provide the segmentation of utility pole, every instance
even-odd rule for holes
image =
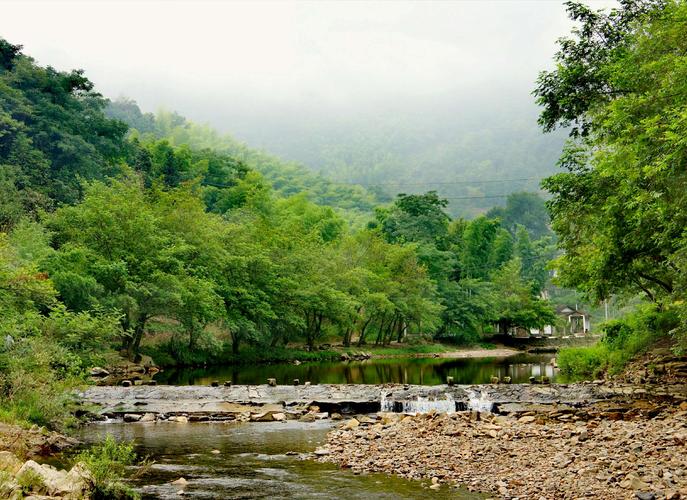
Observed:
[[[608,321],[609,317],[608,301],[605,297],[604,302],[605,316],[605,320]]]

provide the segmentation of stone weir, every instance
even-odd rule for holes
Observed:
[[[370,413],[380,411],[415,413],[434,410],[444,412],[467,410],[486,411],[503,414],[530,412],[575,412],[579,410],[621,418],[626,414],[634,412],[651,413],[666,404],[679,404],[687,399],[687,385],[652,386],[648,385],[640,386],[585,383],[540,385],[531,384],[453,385],[428,386],[408,385],[360,385],[330,384],[299,386],[242,385],[213,387],[201,386],[135,386],[131,387],[93,386],[77,395],[82,407],[79,412],[95,418],[122,418],[129,421],[179,420],[177,421],[262,420],[268,421],[286,419],[314,420],[347,413]]]

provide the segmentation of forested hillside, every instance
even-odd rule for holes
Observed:
[[[208,126],[194,123],[174,112],[159,111],[157,115],[142,112],[133,100],[122,99],[109,103],[105,110],[107,115],[127,123],[131,128],[133,133],[141,136],[144,140],[152,138],[164,138],[172,144],[185,145],[198,149],[210,149],[230,156],[244,165],[261,173],[274,190],[284,197],[299,193],[307,193],[308,198],[315,203],[327,205],[345,211],[346,218],[360,222],[369,216],[376,204],[391,199],[388,195],[380,195],[356,185],[344,185],[333,183],[325,177],[312,173],[297,163],[284,161],[272,155],[246,146],[229,135],[223,135]]]
[[[545,266],[553,251],[541,198],[526,194],[512,195],[506,207],[471,221],[449,218],[446,201],[432,191],[422,195],[399,195],[393,204],[373,210],[373,198],[362,189],[337,188],[296,168],[292,171],[270,156],[257,153],[172,114],[142,115],[129,102],[136,130],[104,114],[107,102],[80,71],[65,73],[38,65],[17,46],[0,41],[0,162],[3,182],[0,187],[0,329],[5,339],[0,349],[1,394],[14,418],[45,422],[65,412],[61,390],[82,379],[86,368],[118,353],[135,360],[145,350],[167,363],[186,364],[240,362],[244,345],[250,347],[259,359],[268,359],[270,350],[296,344],[312,349],[320,342],[384,345],[411,337],[472,343],[498,328],[541,326],[554,320],[551,306],[538,296],[548,280]],[[329,201],[342,211],[357,210],[367,223],[353,229],[333,207],[312,200]]]

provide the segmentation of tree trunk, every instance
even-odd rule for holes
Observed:
[[[343,346],[346,347],[350,347],[351,340],[352,330],[351,328],[347,328],[344,334],[343,341]]]
[[[389,345],[392,339],[395,326],[398,320],[398,316],[394,316],[392,320],[388,326],[383,339],[383,345]]]
[[[239,353],[240,339],[239,335],[232,333],[232,352],[234,355],[238,355]]]
[[[383,340],[383,336],[385,319],[386,315],[383,315],[380,321],[379,328],[375,342],[375,345],[379,345]]]
[[[323,313],[313,313],[313,321],[311,330],[310,334],[307,339],[308,345],[312,351],[314,348],[315,340],[320,337],[321,328],[323,319]]]
[[[189,351],[194,351],[196,344],[197,339],[196,336],[196,329],[194,325],[193,325],[189,328],[188,332],[189,338]]]
[[[368,326],[372,320],[372,318],[369,318],[364,324],[362,329],[361,330],[359,338],[357,345],[359,348],[365,341],[365,336],[366,330]]]
[[[130,360],[135,361],[135,358],[138,356],[139,352],[140,343],[144,334],[147,321],[148,317],[146,315],[142,315],[138,320],[134,328],[133,335],[130,340],[127,351],[128,357]]]
[[[404,320],[401,317],[398,324],[397,339],[398,343],[399,341],[400,343],[405,335],[405,328],[406,328]]]

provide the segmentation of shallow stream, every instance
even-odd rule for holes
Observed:
[[[486,497],[445,486],[439,491],[428,490],[418,482],[375,474],[367,475],[356,475],[330,464],[322,464],[290,454],[312,451],[323,442],[333,422],[302,423],[290,421],[285,423],[180,424],[175,423],[100,424],[84,427],[79,437],[88,443],[100,442],[109,432],[119,440],[134,441],[139,456],[147,456],[155,463],[132,482],[145,498],[155,499],[182,498],[213,499],[262,498],[391,499],[450,498],[459,499],[477,499]],[[182,476],[189,482],[183,487],[170,484]]]

